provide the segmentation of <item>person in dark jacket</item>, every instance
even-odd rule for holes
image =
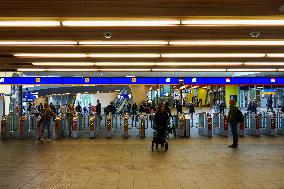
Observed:
[[[82,113],[82,108],[79,102],[78,102],[77,107],[76,105],[75,109],[77,113]]]
[[[101,119],[101,104],[99,100],[97,100],[96,111],[97,115],[99,119],[100,121]]]
[[[154,117],[154,123],[156,128],[158,128],[167,129],[169,116],[167,110],[166,112],[165,106],[164,104],[160,104],[160,105],[157,112],[156,113]]]
[[[228,115],[228,123],[230,124],[231,130],[233,137],[233,144],[228,146],[230,148],[237,148],[238,146],[238,136],[237,132],[238,120],[238,111],[239,111],[235,104],[236,104],[236,101],[234,99],[230,99],[230,109]]]
[[[165,104],[165,111],[168,113],[169,117],[172,117],[171,111],[169,105],[169,103],[167,101]]]
[[[177,101],[176,110],[177,108],[177,113],[183,114],[182,113],[182,105],[181,101]]]

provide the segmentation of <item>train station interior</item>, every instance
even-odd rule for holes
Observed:
[[[136,189],[153,188],[186,189],[190,188],[209,189],[284,188],[284,2],[277,0],[228,1],[198,0],[153,0],[68,0],[54,1],[10,0],[0,2],[0,189],[31,189],[36,188],[59,189]]]

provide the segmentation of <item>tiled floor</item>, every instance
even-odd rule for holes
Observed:
[[[200,137],[188,139],[170,139],[168,152],[161,150],[152,152],[150,148],[151,139],[122,139],[118,138],[110,139],[63,139],[49,143],[41,144],[29,139],[24,141],[16,140],[0,141],[0,188],[72,188],[76,189],[83,188],[119,188],[123,189],[132,188],[167,188],[171,189],[180,188],[202,188],[206,189],[213,188],[219,189],[224,188],[255,188],[259,189],[266,188],[284,188],[284,136],[277,137],[247,137],[240,139],[239,149],[232,150],[226,147],[230,142],[229,138],[216,137],[212,138]]]

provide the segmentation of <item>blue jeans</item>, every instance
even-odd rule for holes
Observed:
[[[51,124],[51,120],[45,120],[43,124],[44,128],[44,129],[48,131],[48,139],[52,138],[51,137],[51,129],[50,128]]]

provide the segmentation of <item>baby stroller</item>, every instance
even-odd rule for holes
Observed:
[[[168,148],[168,144],[166,140],[167,136],[167,129],[163,127],[155,126],[154,129],[152,144],[152,152],[155,144],[156,145],[156,149],[158,149],[158,144],[161,144],[162,149],[164,147],[167,152]]]

